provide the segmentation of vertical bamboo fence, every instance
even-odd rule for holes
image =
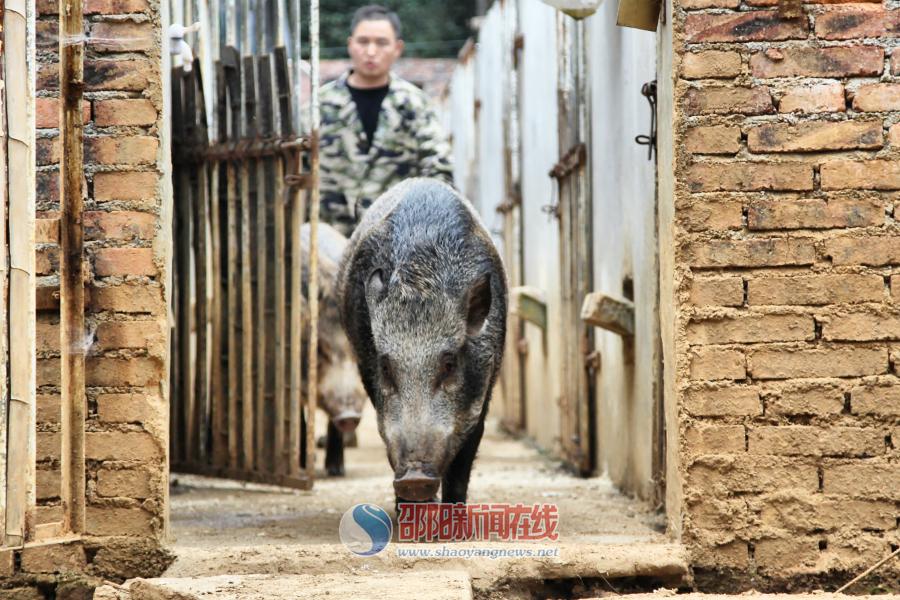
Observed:
[[[175,198],[173,304],[175,323],[172,339],[171,404],[171,469],[304,488],[312,486],[316,384],[315,364],[309,364],[309,381],[301,381],[301,344],[309,343],[311,362],[315,363],[317,304],[315,251],[308,258],[300,255],[299,233],[307,212],[306,190],[312,191],[309,219],[314,237],[318,218],[315,186],[317,166],[317,93],[312,93],[311,129],[302,135],[296,91],[299,43],[286,43],[285,38],[299,36],[299,9],[294,4],[293,29],[284,27],[289,6],[283,2],[259,3],[247,1],[219,6],[214,2],[210,11],[220,44],[214,62],[199,56],[192,64],[177,66],[172,73],[173,188]],[[302,340],[301,261],[310,260],[311,339]],[[317,2],[311,2],[312,89],[317,87]],[[189,5],[185,6],[186,22],[200,15]],[[206,102],[206,90],[214,90],[213,102]],[[208,76],[215,85],[203,85]]]

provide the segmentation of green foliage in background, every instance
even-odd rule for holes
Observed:
[[[406,43],[405,57],[454,57],[471,33],[467,22],[476,12],[476,0],[388,0],[378,3],[397,12],[403,24],[403,36]],[[346,44],[353,12],[359,7],[369,3],[364,0],[320,0],[321,18],[321,58],[343,58],[347,57]],[[308,11],[303,15],[304,31],[304,40],[308,42]],[[304,44],[304,57],[309,55],[308,44]],[[306,9],[306,2],[301,5]]]

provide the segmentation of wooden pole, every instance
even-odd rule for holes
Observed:
[[[61,398],[61,497],[64,510],[64,529],[77,533],[84,532],[85,498],[85,467],[84,444],[85,394],[84,293],[83,268],[83,177],[84,171],[82,110],[84,59],[82,0],[60,0],[60,95],[62,156],[60,178],[61,191],[60,242]]]
[[[311,57],[311,130],[310,134],[311,144],[311,179],[310,232],[310,256],[309,305],[310,315],[309,366],[307,386],[307,461],[306,468],[309,480],[313,481],[315,465],[315,416],[317,404],[317,377],[318,307],[318,230],[320,194],[319,189],[319,129],[320,125],[319,102],[319,0],[311,0],[310,27]]]

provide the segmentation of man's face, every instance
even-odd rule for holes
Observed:
[[[348,41],[348,49],[354,71],[367,78],[375,78],[382,77],[388,74],[393,64],[401,55],[403,48],[403,41],[398,39],[390,22],[386,20],[367,20],[359,23]]]

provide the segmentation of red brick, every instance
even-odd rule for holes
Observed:
[[[691,380],[717,380],[728,379],[738,380],[746,378],[745,357],[740,351],[726,349],[702,347],[691,349]]]
[[[161,447],[156,439],[146,432],[94,432],[90,431],[85,434],[85,455],[88,460],[97,460],[134,461],[145,462],[162,457]]]
[[[815,30],[816,38],[830,40],[841,40],[895,36],[900,32],[900,24],[897,11],[888,11],[877,5],[869,6],[862,5],[850,7],[843,7],[830,10],[818,16],[816,20]]]
[[[726,277],[728,278],[705,279],[694,279],[691,284],[690,303],[696,306],[739,306],[743,304],[743,280],[739,277]]]
[[[698,460],[688,467],[687,487],[699,490],[710,496],[789,490],[794,489],[814,492],[818,490],[818,474],[815,464],[808,464],[801,459],[777,456],[743,454],[732,455],[711,455]]]
[[[161,314],[164,310],[165,306],[162,295],[162,288],[157,286],[123,284],[93,288],[90,296],[89,307],[91,311],[107,311],[123,313],[144,313]]]
[[[45,128],[59,128],[59,123],[60,111],[59,100],[56,98],[42,98],[35,98],[36,126],[38,129]],[[82,106],[83,124],[87,124],[90,120],[91,116],[91,104],[87,101],[83,101]]]
[[[98,201],[140,201],[155,206],[160,177],[156,171],[148,171],[146,172],[118,172],[96,173],[94,177],[94,199]]]
[[[900,147],[900,124],[895,124],[890,127],[888,137],[888,141],[891,147]]]
[[[151,82],[157,81],[159,76],[151,61],[144,59],[136,59],[132,60],[105,60],[85,61],[85,81],[87,91],[99,91],[103,90],[118,91],[144,91],[150,86]]]
[[[719,125],[715,126],[695,127],[688,130],[685,141],[687,151],[698,154],[735,154],[740,150],[741,130],[738,126]]]
[[[138,386],[138,387],[159,385],[163,378],[162,365],[158,358],[150,357],[120,358],[98,357],[91,357],[87,359],[86,372],[86,380],[88,386],[109,387]]]
[[[686,428],[683,441],[686,451],[699,454],[723,453],[722,454],[740,453],[745,451],[745,430],[743,425],[710,425],[698,424]]]
[[[805,415],[819,416],[840,414],[844,408],[844,395],[842,389],[832,386],[812,386],[812,387],[788,389],[782,390],[778,396],[766,399],[766,413],[773,415],[784,415],[788,416]]]
[[[844,235],[826,241],[825,251],[827,255],[831,256],[834,265],[856,265],[881,266],[887,264],[900,262],[900,237],[891,235],[861,237],[849,235]]]
[[[111,99],[94,101],[94,115],[95,123],[99,126],[134,125],[138,126],[155,124],[158,118],[157,110],[150,100],[141,98],[137,99]]]
[[[730,198],[712,200],[696,199],[679,211],[678,217],[680,222],[687,230],[694,231],[738,229],[743,228],[742,201]]]
[[[893,111],[900,110],[900,84],[881,83],[877,84],[865,85],[859,88],[854,95],[853,106],[856,110],[864,112],[872,112]]]
[[[748,371],[755,379],[777,379],[831,377],[850,377],[882,374],[887,372],[888,364],[886,349],[859,347],[832,347],[799,350],[781,349],[761,349],[751,351],[748,357],[749,366]]]
[[[823,318],[823,338],[832,341],[859,341],[896,340],[900,339],[900,314],[881,311],[856,311],[837,314]]]
[[[98,416],[101,421],[116,423],[145,423],[149,419],[153,419],[161,408],[161,400],[157,395],[150,393],[118,393],[116,394],[100,394],[97,398]]]
[[[751,88],[723,86],[711,86],[709,87],[688,89],[685,95],[685,102],[686,110],[689,115],[716,114],[737,114],[756,115],[774,112],[774,108],[769,87],[757,87]]]
[[[757,567],[765,572],[769,569],[779,572],[789,568],[799,568],[803,566],[813,567],[819,557],[818,542],[817,538],[791,536],[786,538],[770,539],[762,539],[755,542],[754,557]]]
[[[894,302],[900,302],[900,274],[895,274],[891,276],[890,281],[891,296]]]
[[[58,322],[46,322],[39,320],[36,324],[36,351],[40,353],[58,353],[60,350],[60,330]]]
[[[57,272],[59,267],[59,252],[56,246],[44,247],[36,249],[36,271],[37,275],[47,275]]]
[[[807,48],[786,48],[769,51],[770,57],[764,52],[758,52],[751,56],[750,65],[753,76],[760,78],[793,77],[799,76],[812,77],[836,77],[873,76],[882,74],[884,59],[884,48],[872,46],[853,46],[849,47]]]
[[[691,166],[687,173],[687,179],[691,192],[718,191],[808,191],[813,189],[813,166],[803,163],[743,162],[711,162],[697,163]]]
[[[823,190],[856,189],[900,190],[900,162],[893,160],[872,160],[868,161],[846,160],[837,160],[823,164],[820,169],[821,177],[821,186]]]
[[[690,323],[687,328],[688,344],[715,344],[787,341],[811,341],[815,337],[813,320],[810,316],[794,315],[771,315],[748,314],[727,318],[708,319]]]
[[[688,391],[684,397],[684,407],[687,412],[695,416],[709,417],[732,416],[759,416],[762,412],[762,407],[759,396],[759,392],[757,388],[732,386],[717,388],[699,388]]]
[[[891,54],[890,70],[892,75],[900,75],[900,50],[895,50]]]
[[[126,211],[107,212],[103,211],[86,211],[84,217],[85,239],[90,240],[145,240],[152,239],[156,231],[157,216],[149,213]]]
[[[798,124],[776,123],[766,124],[750,129],[748,135],[748,148],[754,153],[777,152],[810,152],[827,150],[876,149],[883,147],[883,132],[882,121],[807,122]]]
[[[744,12],[717,14],[704,13],[700,14],[688,14],[685,21],[685,32],[688,42],[729,42],[772,41],[807,38],[808,24],[805,17],[786,17],[780,11],[751,11]]]
[[[885,498],[895,500],[900,500],[900,469],[894,464],[855,461],[852,463],[827,466],[824,473],[824,492],[859,497]]]
[[[680,7],[686,10],[712,8],[729,8],[733,9],[738,8],[740,4],[740,0],[681,0]]]
[[[770,454],[790,456],[837,456],[862,457],[883,454],[885,449],[884,438],[881,429],[852,427],[825,427],[781,425],[752,427],[749,431],[749,452],[755,454]]]
[[[144,470],[116,470],[100,469],[97,474],[97,492],[100,496],[113,497],[125,497],[141,499],[149,498],[152,494],[150,487],[150,474]]]
[[[59,202],[59,173],[57,169],[51,170],[44,170],[36,172],[36,193],[38,200],[42,202],[55,203]]]
[[[149,11],[149,3],[145,0],[85,0],[84,10],[85,14],[118,14],[145,13]]]
[[[58,20],[38,20],[35,24],[35,43],[38,50],[43,51],[58,49],[59,44],[58,27],[59,25]]]
[[[154,164],[156,160],[159,143],[158,138],[151,136],[101,136],[103,137],[85,137],[85,160],[89,163],[112,165],[116,164],[127,165]]]
[[[900,386],[892,385],[890,386],[861,386],[851,389],[851,409],[853,414],[900,417]]]
[[[750,230],[787,229],[817,229],[871,226],[885,224],[885,213],[883,203],[876,199],[857,200],[851,199],[832,199],[828,201],[816,199],[807,200],[781,200],[752,202],[749,207],[748,222]]]
[[[813,242],[808,240],[778,238],[780,239],[760,239],[740,240],[722,239],[704,240],[693,245],[693,255],[690,260],[690,265],[698,267],[755,267],[797,265],[807,265],[815,262],[815,250]]]
[[[740,74],[742,62],[741,55],[736,52],[728,51],[711,50],[694,53],[687,53],[682,56],[682,77],[689,79],[718,78],[733,78]]]
[[[28,547],[22,551],[21,561],[23,571],[33,573],[81,573],[86,567],[86,557],[82,544],[77,542],[67,544],[51,543]]]
[[[153,514],[139,508],[128,508],[87,506],[85,518],[86,534],[100,536],[110,536],[125,535],[149,537],[154,534]]]
[[[153,258],[153,250],[149,248],[100,248],[94,254],[94,271],[99,276],[125,276],[129,275],[148,276],[154,276],[158,273]]]
[[[784,113],[790,113],[795,112],[803,114],[830,112],[845,112],[845,93],[843,85],[838,82],[827,82],[789,88],[781,98],[778,104],[778,111]]]
[[[36,419],[38,423],[58,423],[60,419],[60,396],[57,394],[36,394],[36,401],[37,412]]]
[[[748,285],[748,299],[750,305],[818,305],[866,302],[881,302],[884,298],[884,284],[881,275],[845,274],[818,274],[789,277],[770,277],[750,279]]]
[[[157,30],[152,22],[116,21],[102,21],[92,24],[88,43],[92,49],[103,51],[122,52],[137,51],[146,51],[153,48]]]
[[[162,330],[156,321],[123,321],[117,322],[105,321],[98,324],[96,335],[96,342],[98,349],[105,351],[110,350],[127,348],[146,349],[152,354],[159,355],[163,354],[164,339]]]
[[[36,140],[35,155],[36,165],[43,166],[55,165],[59,163],[61,154],[61,144],[59,136],[47,138],[39,138]]]
[[[35,221],[35,243],[47,243],[58,244],[59,240],[59,218],[37,218]]]

